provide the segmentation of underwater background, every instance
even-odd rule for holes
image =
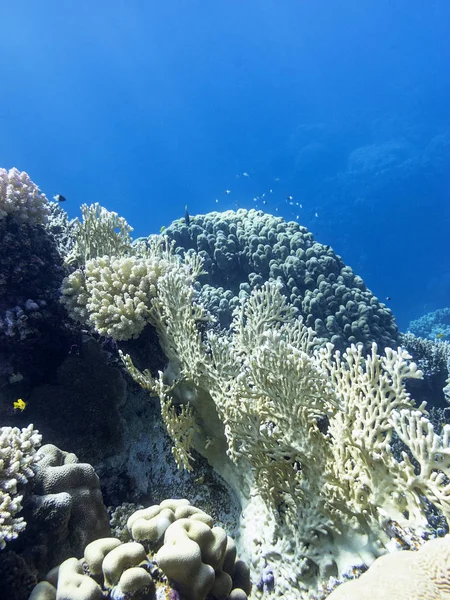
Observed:
[[[450,5],[448,0],[215,0],[18,2],[2,5],[0,127],[0,600],[365,600],[445,598],[450,588],[450,101]]]
[[[158,232],[188,210],[191,215],[235,208],[257,208],[306,226],[320,243],[329,244],[393,313],[401,330],[406,330],[410,320],[450,304],[449,232],[450,228],[450,4],[445,0],[342,0],[336,3],[329,0],[153,1],[40,2],[18,0],[2,6],[0,128],[0,166],[27,171],[48,198],[60,193],[68,199],[63,206],[71,218],[79,216],[79,204],[96,202],[126,218],[134,228],[133,238]]]

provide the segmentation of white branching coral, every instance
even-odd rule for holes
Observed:
[[[89,205],[83,204],[81,207],[82,221],[75,219],[71,225],[74,245],[64,261],[68,264],[84,265],[89,259],[105,256],[120,256],[131,253],[131,238],[130,234],[133,229],[126,221],[115,212],[110,211],[96,203]]]
[[[178,383],[171,380],[171,390],[166,385],[161,396],[167,405],[167,394],[183,396],[183,389],[190,389],[190,404],[197,419],[196,434],[191,440],[233,486],[241,499],[244,515],[259,523],[257,540],[252,526],[242,522],[240,550],[258,570],[268,565],[277,573],[279,585],[286,597],[302,597],[301,591],[319,588],[330,575],[338,576],[352,565],[370,562],[385,551],[392,522],[397,529],[419,536],[427,526],[425,501],[432,503],[449,521],[450,465],[448,442],[450,432],[435,433],[423,406],[415,407],[404,387],[405,379],[422,377],[405,350],[388,350],[380,357],[375,344],[367,357],[361,347],[352,346],[342,355],[331,346],[315,348],[313,332],[302,325],[273,283],[253,292],[236,311],[230,334],[209,332],[203,340],[199,332],[192,297],[186,281],[165,275],[165,285],[158,288],[160,340],[171,361],[177,363]],[[207,408],[206,396],[223,426],[224,445],[203,413]],[[402,461],[395,458],[392,449],[393,438],[401,440],[405,448]],[[227,457],[217,452],[225,447]]]
[[[239,538],[240,554],[251,564],[255,575],[268,567],[275,573],[278,594],[289,599],[307,598],[307,590],[321,590],[330,576],[338,577],[354,565],[368,564],[387,550],[393,530],[405,533],[405,539],[418,539],[427,527],[426,509],[431,504],[450,522],[450,428],[444,428],[441,436],[434,431],[423,405],[415,407],[404,387],[405,379],[422,377],[406,351],[389,349],[379,357],[375,343],[368,356],[354,344],[342,354],[331,345],[317,348],[313,331],[305,327],[281,294],[277,283],[268,283],[244,300],[235,312],[230,332],[204,331],[205,310],[197,302],[193,284],[202,267],[198,255],[188,254],[183,263],[165,245],[157,244],[134,258],[88,260],[81,293],[72,294],[98,332],[122,339],[122,330],[137,336],[146,322],[154,326],[170,365],[155,378],[149,371],[139,372],[128,355],[121,357],[136,382],[160,397],[163,418],[174,443],[174,455],[179,467],[191,469],[191,446],[204,454],[235,490],[242,504],[243,514]],[[142,265],[149,260],[156,270],[154,279],[145,271],[133,282],[133,265]],[[403,444],[403,455],[393,453],[393,443]],[[143,291],[137,282],[148,281]]]
[[[16,516],[22,508],[22,497],[19,493],[18,486],[26,484],[29,479],[34,476],[34,467],[38,460],[37,451],[41,442],[41,435],[33,429],[33,425],[31,424],[26,428],[21,429],[9,427],[0,427],[0,549],[4,548],[7,542],[16,538],[20,532],[25,529],[26,524],[22,517]]]
[[[26,172],[21,172],[17,169],[13,168],[8,171],[0,167],[0,219],[10,215],[19,220],[33,224],[41,224],[46,222],[49,212],[48,199],[32,181]]]
[[[163,275],[169,270],[182,268],[185,278],[188,270],[181,266],[180,260],[164,242],[154,240],[147,248],[140,248],[140,255],[116,256],[105,256],[89,259],[83,267],[76,270],[63,280],[61,301],[65,306],[72,318],[84,324],[93,326],[101,335],[119,340],[125,340],[137,337],[149,322],[156,322],[152,315],[152,299],[156,297],[156,290]]]
[[[167,430],[173,441],[172,452],[178,467],[191,470],[192,457],[189,451],[192,447],[195,429],[194,408],[185,402],[190,398],[187,391],[189,384],[200,369],[198,362],[203,363],[205,355],[197,323],[206,318],[203,308],[195,303],[193,283],[202,271],[202,261],[195,255],[188,255],[183,263],[175,256],[169,247],[156,246],[152,252],[163,256],[168,266],[157,280],[153,296],[148,304],[148,320],[157,330],[162,347],[171,364],[171,374],[160,372],[155,379],[148,370],[141,372],[134,366],[130,357],[120,352],[122,359],[130,374],[138,384],[160,398],[161,408],[161,415]],[[185,345],[190,358],[190,365],[180,362],[177,351],[180,344]],[[173,402],[174,395],[180,386],[183,382],[184,398],[179,398],[178,403]],[[175,325],[179,320],[183,321],[188,329],[188,335]]]

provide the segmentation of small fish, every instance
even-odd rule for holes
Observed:
[[[249,177],[249,174],[246,172],[244,172],[242,173],[243,177]]]
[[[58,202],[65,202],[66,200],[66,199],[63,195],[59,194],[58,194],[54,196],[53,199]]]
[[[231,191],[227,189],[226,191],[225,189],[225,194],[227,194],[227,195],[231,193]]]
[[[188,226],[190,223],[190,217],[188,212],[188,208],[186,204],[185,207],[185,221]]]
[[[19,409],[17,410],[23,411],[26,407],[26,403],[23,399],[19,398],[19,399],[13,402],[13,405],[14,409]]]
[[[216,198],[215,201],[217,203],[220,201]]]
[[[277,182],[281,180],[279,179],[281,178],[277,177],[273,180]]]
[[[315,212],[315,217],[317,218],[319,216],[317,212]]]
[[[436,334],[436,338],[441,339],[445,337],[445,334],[441,332]]]
[[[165,231],[166,227],[167,226],[162,225],[160,229],[160,233],[163,233]]]
[[[293,198],[290,194],[288,197],[287,195],[287,200],[290,201],[294,200],[293,199]]]
[[[386,296],[386,301],[390,301],[391,299],[391,297],[390,296]]]

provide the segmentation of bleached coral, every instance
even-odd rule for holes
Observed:
[[[42,436],[30,425],[26,428],[21,429],[9,427],[0,427],[0,549],[4,548],[7,542],[16,538],[20,532],[25,529],[26,524],[22,517],[15,516],[22,510],[21,502],[23,497],[19,494],[18,486],[26,484],[29,479],[34,476],[34,467],[38,460],[37,451],[40,445]]]
[[[13,168],[8,171],[0,167],[0,219],[4,218],[8,215],[14,216],[16,219],[34,224],[40,224],[46,222],[49,211],[48,202],[46,197],[32,181],[26,172],[21,172],[17,169]]]

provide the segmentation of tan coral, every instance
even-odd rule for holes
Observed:
[[[434,539],[426,542],[418,552],[407,551],[399,552],[382,556],[375,561],[368,571],[358,579],[344,583],[329,595],[327,600],[450,600],[450,534],[442,538]]]

